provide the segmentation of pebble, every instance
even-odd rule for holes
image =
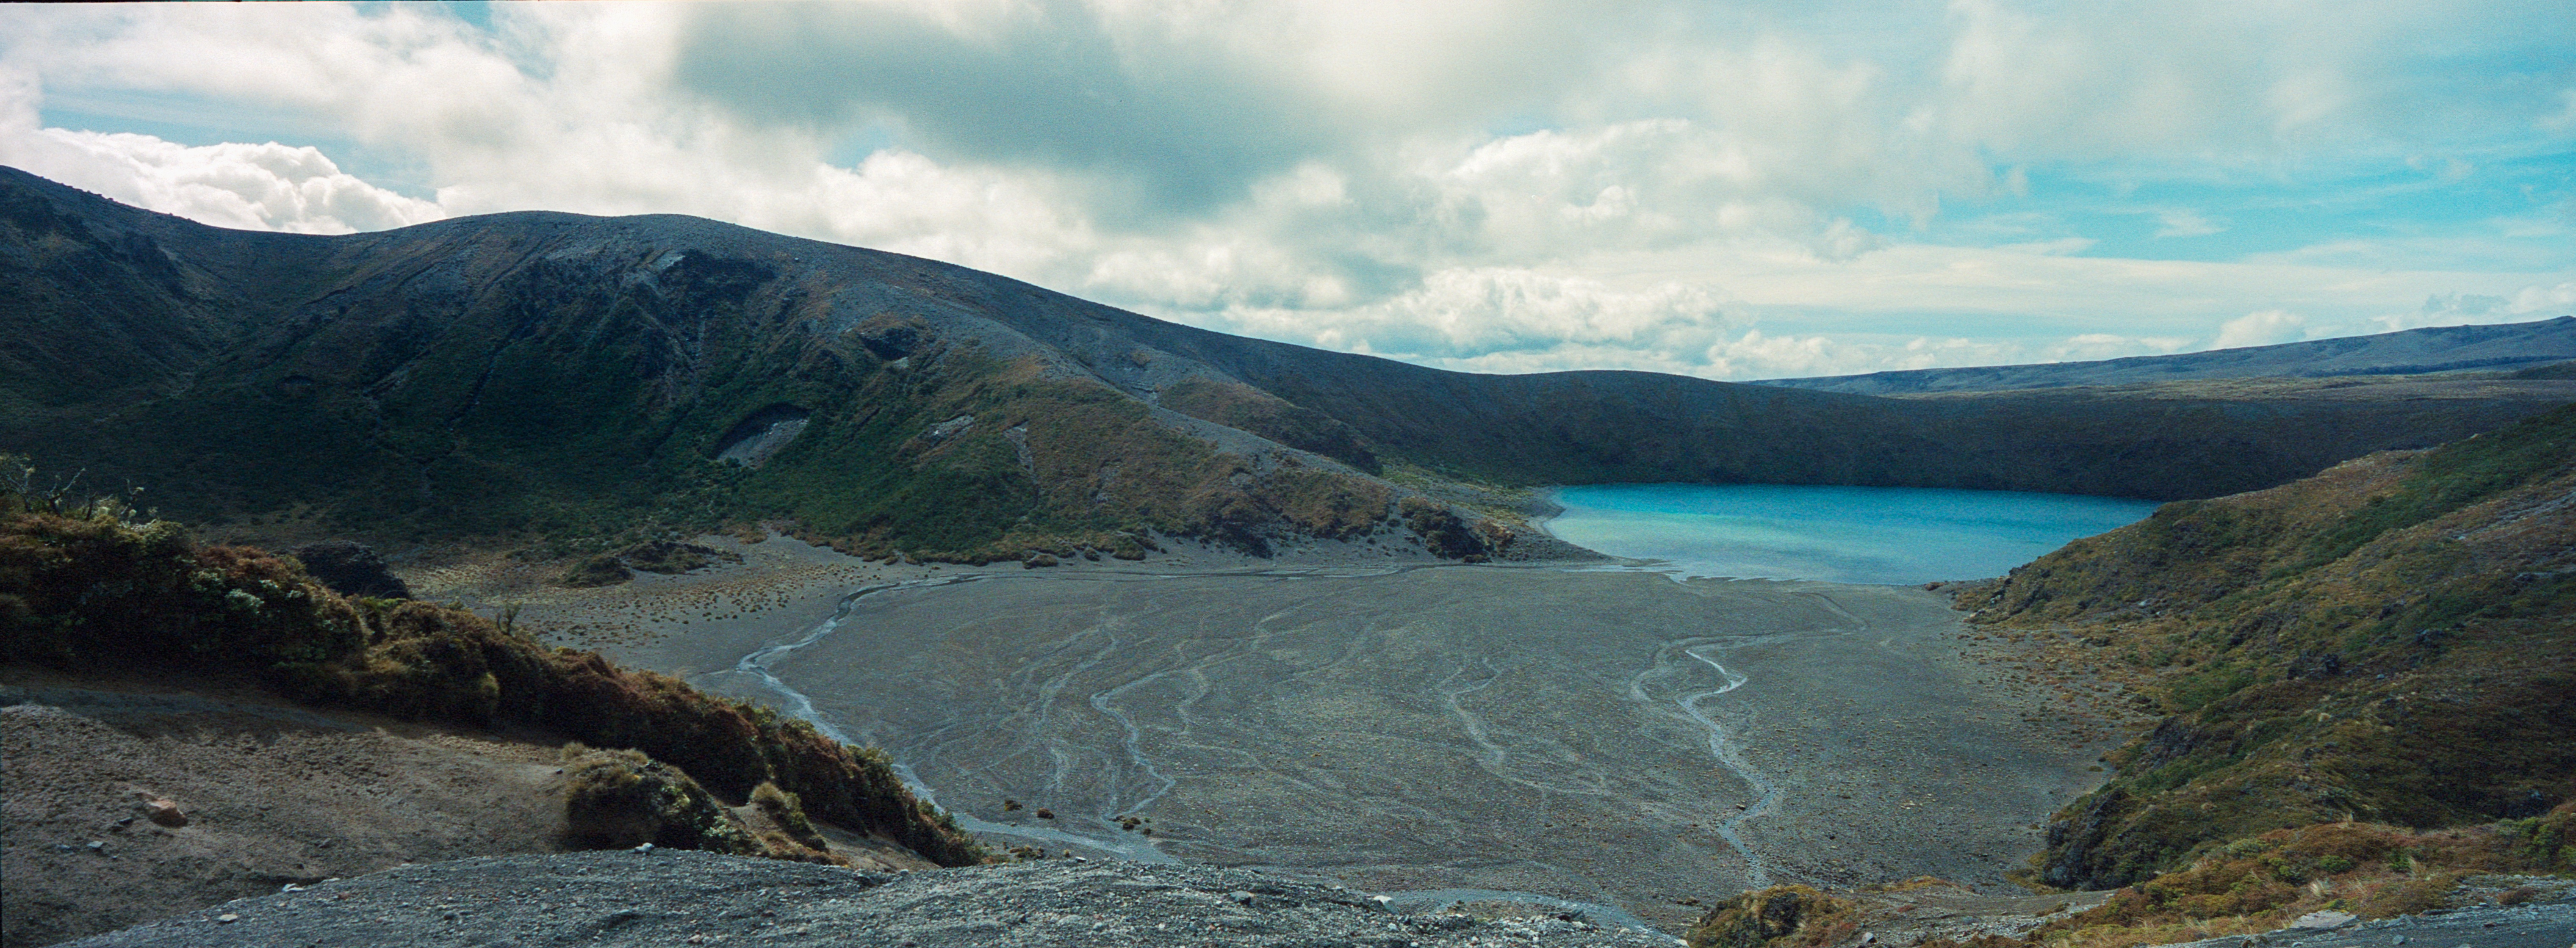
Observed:
[[[235,913],[225,913],[217,916],[215,920],[219,923],[228,924],[239,920],[240,916]]]

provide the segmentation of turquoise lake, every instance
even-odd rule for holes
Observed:
[[[1908,584],[1999,576],[2080,537],[2094,535],[2146,518],[2158,502],[2072,495],[1966,490],[1758,485],[1616,484],[1559,488],[1553,497],[1566,511],[1543,526],[1563,540],[1615,556],[1663,562],[1653,568],[1693,576],[1819,580],[1871,584]]]

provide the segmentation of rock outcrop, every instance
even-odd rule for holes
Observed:
[[[306,572],[343,596],[388,599],[412,599],[412,592],[403,580],[392,573],[382,556],[367,546],[349,540],[329,540],[297,547],[287,551],[304,565]]]

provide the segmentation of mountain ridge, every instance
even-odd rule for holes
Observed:
[[[2376,334],[2189,353],[2071,362],[1886,371],[1852,375],[1763,380],[1755,384],[1860,394],[1892,395],[2131,384],[2193,380],[2270,377],[2320,377],[2419,374],[2519,367],[2576,359],[2576,315],[2520,323],[2431,327]]]
[[[1278,540],[1396,544],[1463,559],[1547,553],[1482,487],[1617,481],[1768,482],[2032,490],[2176,499],[2267,487],[2371,450],[2437,445],[2576,397],[2576,380],[2544,380],[2433,400],[2051,395],[1925,402],[1607,370],[1487,377],[1221,334],[1153,319],[967,268],[673,215],[606,217],[515,211],[335,237],[228,231],[134,209],[10,169],[0,185],[0,445],[100,484],[141,486],[172,513],[257,537],[293,526],[397,541],[478,536],[562,556],[666,534],[771,520],[850,552],[982,560],[1151,551],[1154,535],[1200,537],[1265,555]],[[752,464],[721,460],[756,417],[795,423]]]

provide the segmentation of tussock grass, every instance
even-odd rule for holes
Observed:
[[[2215,847],[2279,830],[2351,820],[2417,827],[2459,826],[2535,817],[2576,793],[2576,509],[2576,405],[2431,451],[2379,454],[2273,490],[2163,507],[2143,523],[2071,545],[1959,599],[1979,624],[2020,633],[2051,631],[2084,641],[2103,664],[2125,666],[2170,717],[2108,757],[2118,776],[2058,815],[2040,873],[2053,886],[2136,884],[2204,857]]]
[[[2187,866],[2121,890],[2101,906],[2044,924],[2022,939],[1985,939],[1985,948],[2026,945],[2059,948],[2127,948],[2277,930],[2301,915],[2320,910],[2343,910],[2368,920],[2444,908],[2457,883],[2467,874],[2504,872],[2564,872],[2576,868],[2575,854],[2554,851],[2576,826],[2576,804],[2542,817],[2446,830],[2418,831],[2376,824],[2334,823],[2278,830],[2217,845]]]
[[[816,849],[827,849],[826,840],[814,826],[804,810],[801,799],[797,795],[781,790],[774,782],[764,781],[754,789],[750,797],[751,803],[761,809],[773,822],[777,823],[786,836],[799,844]]]

